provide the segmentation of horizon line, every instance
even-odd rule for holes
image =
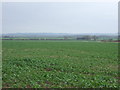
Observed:
[[[31,33],[29,34],[33,33],[34,34],[39,33],[43,34],[41,33],[47,33],[54,34],[52,33],[57,34],[59,34],[57,33],[62,34],[88,34],[90,32],[86,33],[88,32],[84,33],[86,32],[82,33],[68,33],[64,32],[66,33],[58,32],[59,33],[54,32],[22,32],[24,33],[19,32],[15,32],[13,33],[0,33],[1,34],[19,34],[17,33],[22,34],[27,34]],[[120,32],[113,32],[115,33],[111,32],[105,32],[103,33],[101,32],[97,34],[117,34]],[[96,34],[97,33],[90,33],[92,34]]]

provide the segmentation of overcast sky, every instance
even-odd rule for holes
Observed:
[[[7,2],[2,4],[3,18],[2,22],[3,26],[3,33],[40,33],[44,32],[57,33],[117,33],[118,31],[118,8],[117,3],[109,2],[93,2],[68,2],[57,2],[59,3],[51,2],[37,2],[39,3],[30,2],[14,3],[16,2],[7,3]]]

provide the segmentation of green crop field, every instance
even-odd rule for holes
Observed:
[[[118,43],[100,42],[90,42],[70,41],[41,41],[23,40],[25,41],[20,40],[16,41],[17,40],[4,40],[2,46],[3,44],[2,51],[3,49],[2,60],[2,73],[3,81],[2,83],[3,87],[8,88],[60,88],[94,88],[113,87],[118,87],[118,82],[117,78],[118,78],[118,48]]]

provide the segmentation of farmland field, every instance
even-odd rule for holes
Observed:
[[[45,41],[19,40],[18,41],[14,40],[7,40],[3,42],[2,46],[3,44],[2,51],[3,49],[2,62],[2,67],[3,87],[8,88],[12,87],[15,88],[65,88],[63,87],[70,88],[83,88],[81,87],[88,88],[93,88],[98,87],[96,88],[109,87],[117,87],[118,85],[118,80],[117,82],[118,74],[118,57],[117,59],[118,53],[118,43],[98,42],[90,42],[70,41]]]

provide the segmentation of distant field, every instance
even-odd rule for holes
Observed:
[[[77,87],[82,88],[80,87],[89,88],[93,88],[98,87],[96,88],[109,87],[117,87],[118,85],[117,81],[118,75],[117,76],[118,70],[118,57],[117,59],[118,53],[118,43],[98,42],[90,42],[70,41],[33,41],[35,40],[30,41],[24,40],[25,41],[19,40],[20,41],[14,40],[13,41],[7,40],[3,41],[3,49],[2,47],[3,53],[3,87],[10,88],[8,87],[23,88],[21,87],[28,88],[65,88],[63,87],[69,88],[73,88]]]

